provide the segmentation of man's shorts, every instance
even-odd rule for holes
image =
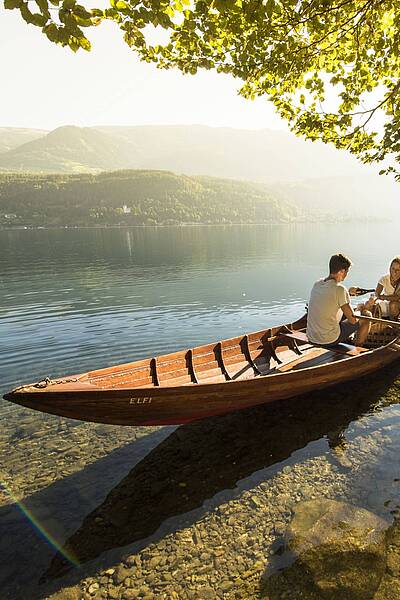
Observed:
[[[350,323],[347,319],[341,321],[339,325],[340,325],[340,334],[336,341],[329,344],[318,344],[321,346],[328,348],[344,342],[348,339],[350,335],[356,332],[359,328],[359,320],[354,324]]]

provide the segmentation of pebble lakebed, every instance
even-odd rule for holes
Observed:
[[[1,496],[0,517],[8,535],[0,540],[1,580],[3,600],[23,599],[80,600],[183,599],[312,598],[304,588],[290,594],[283,584],[278,592],[266,592],[265,584],[285,567],[282,541],[300,503],[321,499],[334,500],[362,508],[385,520],[389,528],[398,515],[400,502],[400,416],[398,367],[393,367],[381,375],[311,395],[292,408],[288,401],[282,408],[263,407],[178,428],[119,427],[70,421],[6,405],[2,406],[3,427],[0,436],[3,491]],[[396,569],[388,569],[373,597],[384,600],[395,589]],[[81,554],[79,567],[73,566],[73,550]]]

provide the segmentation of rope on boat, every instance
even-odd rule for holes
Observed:
[[[47,377],[44,378],[44,379],[36,383],[33,387],[43,389],[50,385],[64,384],[66,383],[79,382],[78,378],[68,378],[52,380],[51,378]]]

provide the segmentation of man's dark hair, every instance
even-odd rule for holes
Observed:
[[[329,265],[329,270],[331,274],[335,274],[341,270],[344,269],[348,270],[352,264],[351,260],[343,254],[339,253],[334,255],[330,258]]]

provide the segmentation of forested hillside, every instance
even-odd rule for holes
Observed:
[[[271,192],[266,185],[205,177],[195,177],[179,176],[167,171],[126,170],[98,174],[62,175],[0,174],[0,225],[8,227],[23,226],[126,225],[205,223],[240,223],[285,222],[301,219],[300,211],[281,198],[277,192]]]

